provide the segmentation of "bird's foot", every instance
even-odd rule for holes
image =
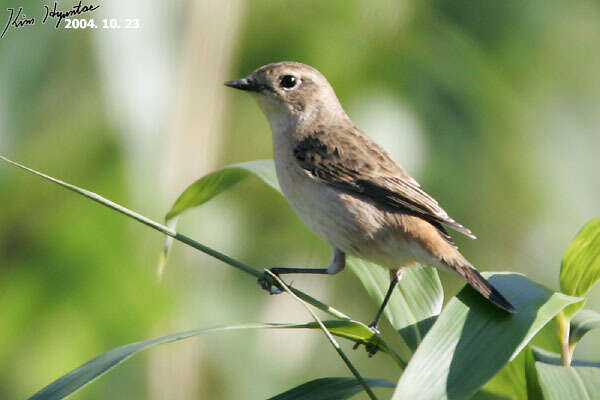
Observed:
[[[361,344],[365,344],[365,349],[370,357],[373,357],[378,351],[379,350],[376,344],[370,342],[364,343],[358,342],[353,346],[353,350],[356,350]],[[377,335],[380,335],[380,331],[377,329],[376,324],[372,323],[372,324],[368,325],[369,329],[374,333]]]
[[[267,291],[270,295],[279,294],[285,291],[281,286],[267,271],[271,272],[267,268],[262,276],[257,281],[261,288]]]
[[[379,349],[378,348],[375,344],[369,342],[365,343],[358,342],[353,346],[353,350],[356,350],[361,344],[365,344],[365,349],[368,353],[368,357],[372,357],[377,353]]]

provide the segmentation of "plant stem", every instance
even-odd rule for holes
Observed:
[[[565,315],[562,310],[557,316],[558,332],[557,332],[561,350],[561,357],[563,366],[571,366],[572,353],[574,349],[574,346],[570,346],[569,341],[569,336],[570,322]]]
[[[290,289],[278,276],[267,270],[267,273],[273,277],[283,288],[288,293],[302,304],[307,310],[318,324],[332,345],[338,353],[352,373],[363,387],[372,400],[377,400],[377,398],[369,386],[356,368],[351,362],[341,348],[333,336],[307,304],[307,303],[294,294]]]
[[[76,193],[84,196],[136,220],[175,239],[207,254],[257,278],[261,278],[264,273],[242,262],[228,256],[198,242],[189,237],[179,233],[173,229],[165,225],[161,224],[134,211],[122,206],[95,193],[60,180],[13,161],[5,157],[0,155],[0,159],[12,165],[53,182]],[[297,289],[291,288],[292,292],[305,301],[311,304],[321,310],[337,318],[347,320],[352,319],[340,311],[328,305]]]

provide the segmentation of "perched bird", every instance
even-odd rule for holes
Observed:
[[[352,255],[375,263],[390,269],[391,282],[384,301],[370,327],[375,330],[380,316],[401,276],[402,268],[417,263],[432,265],[459,275],[487,299],[497,306],[511,313],[516,311],[512,304],[484,278],[460,252],[445,229],[450,228],[474,239],[471,231],[448,216],[435,199],[422,189],[420,185],[379,146],[357,127],[347,115],[327,79],[318,71],[310,66],[295,62],[279,62],[260,67],[245,78],[225,82],[226,86],[250,92],[268,119],[272,129],[275,167],[280,186],[287,200],[303,222],[312,230],[332,246],[333,254],[329,267],[325,269],[297,268],[272,268],[274,274],[298,273],[336,274],[344,268],[346,255]]]

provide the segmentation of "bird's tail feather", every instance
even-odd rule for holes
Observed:
[[[476,290],[487,299],[497,306],[511,313],[517,312],[513,305],[472,266],[468,264],[463,264],[455,267],[457,273],[460,275]]]

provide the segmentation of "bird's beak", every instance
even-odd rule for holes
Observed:
[[[260,89],[260,85],[256,84],[252,79],[245,77],[247,78],[243,78],[226,82],[225,84],[226,86],[241,90],[247,91],[258,92]]]

